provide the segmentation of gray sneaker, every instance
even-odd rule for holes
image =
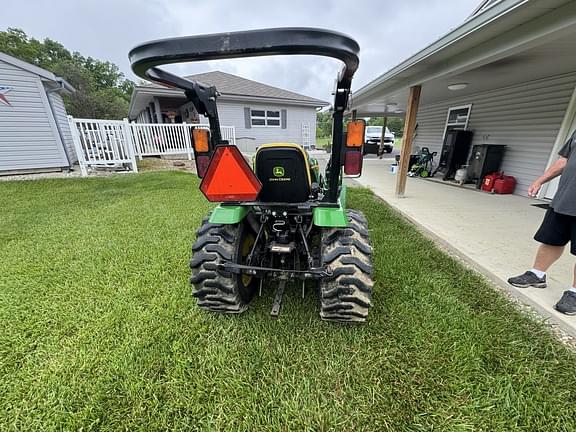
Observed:
[[[566,315],[576,315],[576,293],[569,291],[565,291],[563,295],[556,305],[554,306],[556,310]]]
[[[530,271],[527,271],[523,274],[515,277],[508,278],[508,283],[516,287],[521,288],[535,287],[536,288],[547,288],[546,279],[546,275],[542,278],[537,277],[535,274]]]

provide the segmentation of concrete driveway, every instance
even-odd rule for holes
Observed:
[[[509,286],[506,282],[508,277],[522,273],[531,267],[537,244],[532,238],[546,211],[533,205],[541,202],[514,195],[494,195],[470,189],[417,178],[408,178],[405,198],[397,199],[394,195],[396,177],[389,169],[394,160],[392,156],[381,160],[371,157],[365,158],[363,174],[357,181],[361,184],[370,188],[380,197],[429,234],[510,293],[535,309],[547,319],[558,324],[572,335],[576,335],[576,317],[569,317],[554,311],[553,306],[564,290],[572,286],[574,258],[567,251],[548,273],[548,289],[520,289]]]

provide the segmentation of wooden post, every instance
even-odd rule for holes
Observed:
[[[385,138],[387,125],[388,119],[387,115],[385,114],[383,118],[383,125],[381,135],[381,139],[379,148],[378,153],[379,158],[382,158],[384,153]]]
[[[421,92],[421,85],[410,87],[410,92],[408,100],[408,104],[405,119],[404,133],[400,155],[400,165],[397,173],[396,190],[396,197],[404,197],[406,185],[406,180],[408,172],[410,157],[412,148],[413,138],[415,130]]]

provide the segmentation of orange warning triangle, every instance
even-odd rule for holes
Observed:
[[[260,182],[236,146],[227,145],[229,146],[217,146],[199,188],[209,201],[214,202],[247,201],[255,201],[262,187]]]

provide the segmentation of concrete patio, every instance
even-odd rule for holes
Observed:
[[[574,258],[566,251],[562,258],[550,269],[548,276],[548,289],[519,289],[509,286],[506,282],[507,278],[523,272],[531,267],[537,244],[532,238],[546,210],[532,206],[539,202],[514,195],[494,195],[460,187],[417,178],[408,178],[406,198],[396,198],[394,194],[396,177],[389,169],[393,159],[382,160],[365,158],[362,177],[356,180],[362,185],[367,186],[394,208],[429,234],[438,242],[450,249],[476,269],[538,312],[550,322],[557,324],[570,334],[576,337],[576,317],[569,317],[554,311],[553,306],[564,290],[572,286]]]

